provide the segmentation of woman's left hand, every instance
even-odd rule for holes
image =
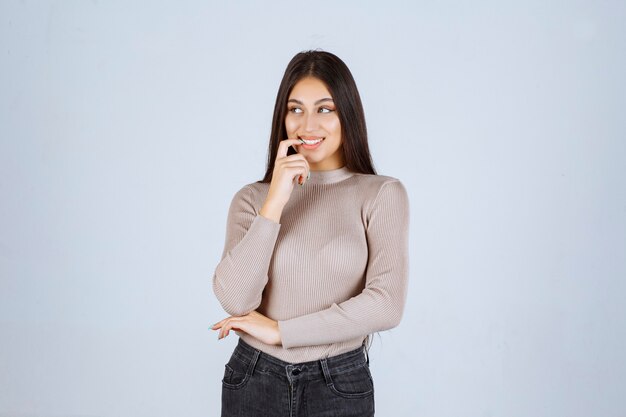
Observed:
[[[216,323],[210,328],[214,330],[221,329],[218,336],[218,340],[228,336],[230,330],[240,330],[253,336],[266,344],[277,345],[281,345],[281,340],[278,322],[271,319],[255,311],[253,311],[248,314],[243,316],[231,316]]]

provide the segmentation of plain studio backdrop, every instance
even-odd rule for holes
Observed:
[[[228,205],[237,189],[262,177],[276,92],[288,61],[298,51],[319,48],[338,54],[353,72],[364,104],[372,153],[378,173],[400,178],[407,187],[411,205],[410,246],[410,289],[402,324],[375,337],[371,353],[378,416],[441,417],[617,417],[626,416],[626,302],[626,148],[625,141],[626,7],[619,1],[443,2],[129,2],[83,1],[1,1],[0,16],[0,417],[190,417],[219,416],[223,370],[238,338],[234,333],[222,341],[207,326],[226,317],[211,290],[211,277],[222,253]]]

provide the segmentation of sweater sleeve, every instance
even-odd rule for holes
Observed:
[[[365,288],[360,294],[338,304],[334,303],[327,309],[278,322],[283,347],[287,348],[335,343],[352,339],[379,331],[387,330],[397,326],[401,320],[407,295],[409,266],[408,251],[409,219],[410,215],[408,194],[400,180],[394,179],[382,185],[367,217],[366,233],[368,245],[368,258]]]
[[[226,230],[225,243],[221,259],[215,269],[212,281],[212,288],[223,309],[229,314],[235,316],[245,315],[254,310],[260,305],[264,288],[268,281],[268,270],[281,224],[256,213],[252,201],[252,189],[247,185],[239,190],[232,199],[228,213]]]

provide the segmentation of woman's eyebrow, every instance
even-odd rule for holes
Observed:
[[[316,105],[326,101],[333,101],[333,99],[331,98],[323,98],[313,103]],[[294,102],[301,105],[303,104],[302,102],[296,99],[289,99],[288,102]]]

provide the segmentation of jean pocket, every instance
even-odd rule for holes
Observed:
[[[250,377],[249,372],[250,362],[246,362],[237,356],[233,355],[225,365],[224,374],[222,381],[223,386],[230,389],[241,389],[248,381]]]
[[[374,389],[373,380],[368,365],[363,363],[340,373],[331,373],[330,377],[331,381],[328,385],[329,389],[335,394],[344,398],[362,398],[373,395]]]

